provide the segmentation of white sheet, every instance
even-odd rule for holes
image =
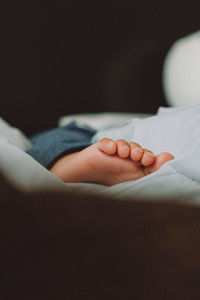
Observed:
[[[115,139],[121,138],[130,141],[136,141],[145,148],[149,148],[156,154],[163,152],[171,152],[175,157],[175,159],[165,164],[156,172],[141,179],[124,183],[108,188],[106,192],[114,194],[116,197],[129,196],[136,194],[138,198],[172,198],[182,196],[182,198],[191,201],[200,202],[200,104],[196,104],[191,106],[185,106],[181,108],[162,108],[158,111],[158,115],[148,118],[127,121],[111,129],[100,131],[93,139],[94,142],[104,137]]]
[[[116,113],[110,112],[105,112],[103,113],[82,114],[64,116],[60,118],[59,122],[59,126],[64,126],[71,122],[75,120],[78,126],[84,126],[86,125],[91,127],[97,130],[105,129],[106,128],[122,122],[128,120],[132,118],[143,118],[151,116],[149,114],[133,113],[124,113],[114,112]]]
[[[1,118],[0,119],[0,139],[3,140],[1,139],[7,140],[10,144],[14,145],[23,150],[27,150],[30,146],[31,148],[31,144],[28,138],[18,129],[9,125],[6,121]]]

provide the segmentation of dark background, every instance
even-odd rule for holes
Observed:
[[[0,57],[0,113],[8,122],[20,128],[28,135],[35,133],[41,130],[56,126],[58,118],[62,115],[76,113],[109,111],[154,113],[159,105],[166,106],[161,84],[161,76],[163,60],[170,47],[175,40],[200,28],[199,8],[200,4],[177,2],[170,3],[161,1],[145,2],[132,2],[130,6],[106,8],[99,7],[86,9],[80,1],[69,7],[68,2],[47,9],[23,9],[20,13],[2,16],[0,20],[0,36],[1,40]]]

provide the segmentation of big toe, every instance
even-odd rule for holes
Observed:
[[[112,155],[116,153],[117,149],[116,143],[111,139],[107,138],[104,138],[102,139],[98,142],[95,144],[98,150],[100,150],[107,154]]]
[[[146,167],[145,168],[146,173],[148,174],[152,173],[156,171],[164,164],[169,161],[174,159],[174,156],[167,152],[163,152],[156,156],[154,163],[150,166]]]

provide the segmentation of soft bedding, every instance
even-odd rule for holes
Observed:
[[[133,119],[128,120],[112,125],[109,129],[107,123],[106,128],[99,131],[93,138],[94,142],[104,137],[109,137],[115,139],[123,138],[129,141],[135,141],[150,149],[156,154],[163,151],[171,152],[175,156],[174,160],[169,162],[164,165],[156,172],[152,174],[135,181],[126,182],[109,187],[95,184],[73,183],[67,183],[65,184],[43,167],[16,145],[11,144],[7,137],[6,133],[1,132],[0,162],[1,170],[11,182],[20,188],[29,191],[53,188],[83,192],[98,193],[106,195],[113,195],[117,197],[129,198],[137,194],[137,198],[148,199],[174,199],[179,197],[183,200],[199,203],[200,199],[200,170],[198,166],[200,165],[200,129],[199,125],[200,121],[200,104],[179,108],[160,108],[157,115],[147,118],[138,118],[134,115]],[[88,126],[88,118],[84,121],[82,119],[82,126]],[[99,118],[103,117],[100,113]],[[104,125],[102,118],[102,127]]]
[[[48,188],[49,189],[62,189],[63,185],[61,181],[50,173],[47,169],[43,168],[40,164],[27,154],[24,151],[31,147],[31,144],[28,138],[18,129],[9,125],[6,121],[1,118],[0,121],[0,170],[3,175],[14,185],[20,189],[27,191],[36,191]]]
[[[116,197],[126,197],[136,193],[138,198],[151,198],[155,199],[181,197],[183,199],[187,199],[198,203],[200,199],[200,137],[200,103],[180,108],[160,108],[156,116],[143,119],[135,119],[127,121],[119,125],[114,128],[100,131],[93,137],[93,143],[103,137],[108,137],[113,139],[120,138],[130,141],[132,140],[138,142],[142,147],[150,149],[156,154],[163,152],[171,152],[175,157],[175,159],[166,163],[156,172],[152,174],[135,181],[126,182],[109,188],[106,192],[114,193]]]

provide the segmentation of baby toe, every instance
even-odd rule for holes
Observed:
[[[117,153],[119,157],[124,158],[128,158],[130,153],[130,148],[129,143],[124,140],[118,140],[116,141],[117,149]]]
[[[142,157],[140,161],[143,166],[150,166],[155,161],[155,157],[153,153],[151,151],[144,149],[144,152]]]
[[[143,149],[140,145],[136,143],[130,142],[129,144],[131,149],[130,153],[130,157],[133,161],[138,162],[136,161],[140,161],[141,157],[142,158],[144,150]]]
[[[174,156],[169,153],[165,152],[163,152],[156,156],[154,162],[149,166],[148,167],[144,168],[146,175],[147,175],[156,171],[164,164],[169,161],[174,159]]]
[[[99,142],[96,143],[98,149],[102,151],[107,154],[112,155],[116,153],[117,147],[115,141],[111,140],[113,139],[106,138],[101,139]]]

